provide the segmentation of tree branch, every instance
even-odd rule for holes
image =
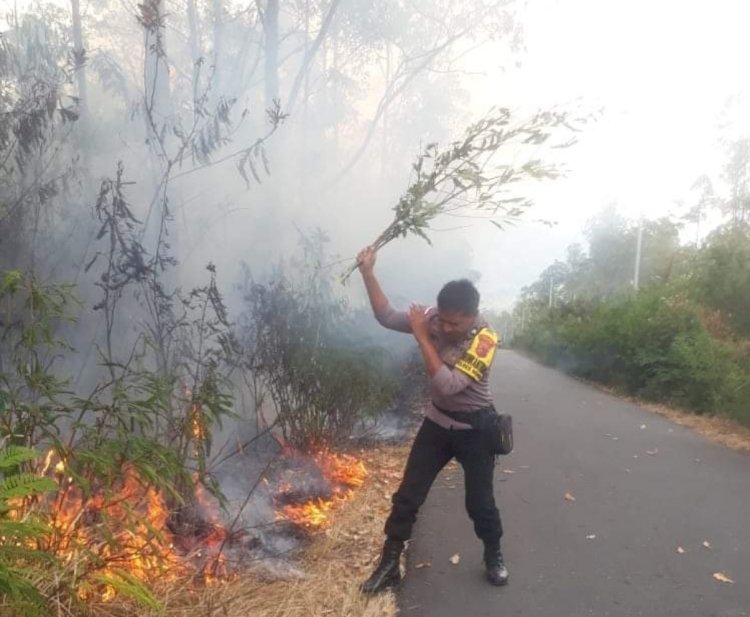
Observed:
[[[457,40],[465,35],[472,28],[466,28],[448,39],[430,51],[422,55],[424,59],[403,79],[399,85],[395,85],[400,76],[396,77],[387,87],[380,101],[365,138],[349,162],[327,184],[325,188],[329,189],[338,183],[359,161],[365,153],[374,135],[380,120],[385,112],[396,97],[401,94],[414,79],[430,66],[437,56]],[[401,63],[403,67],[413,59]]]
[[[332,0],[331,4],[313,44],[308,51],[305,56],[299,71],[296,76],[287,101],[287,112],[291,113],[305,76],[309,72],[311,63],[315,56],[330,28],[335,13],[340,3],[340,0]]]

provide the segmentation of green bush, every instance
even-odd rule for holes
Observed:
[[[652,398],[665,398],[699,412],[712,412],[720,410],[723,405],[735,403],[732,394],[742,383],[742,373],[731,349],[712,339],[705,329],[691,332],[681,333],[676,337],[648,386],[653,392]]]
[[[516,339],[516,345],[528,350],[545,362],[577,375],[619,388],[628,394],[679,405],[699,413],[726,413],[750,425],[750,370],[734,344],[714,339],[701,323],[699,307],[680,295],[663,295],[663,288],[621,299],[604,301],[583,312],[560,309],[548,313],[533,323],[527,332]]]
[[[699,256],[694,284],[693,295],[703,304],[718,310],[740,335],[750,336],[750,258],[750,223],[720,227],[710,235],[704,249]]]
[[[217,305],[213,272],[208,287],[195,289],[183,304],[186,317],[173,328],[170,344],[181,345],[179,361],[165,377],[145,366],[144,357],[153,339],[141,336],[127,363],[101,353],[108,376],[87,396],[79,396],[59,374],[58,365],[75,352],[58,334],[74,301],[70,286],[41,284],[30,274],[0,271],[0,444],[8,443],[8,450],[0,452],[0,538],[0,594],[16,614],[33,614],[41,606],[80,606],[81,599],[111,588],[150,607],[156,606],[147,586],[118,567],[138,556],[156,554],[152,563],[162,566],[159,548],[166,543],[161,530],[151,526],[144,502],[150,491],[163,496],[168,506],[175,509],[192,496],[194,469],[208,490],[215,487],[207,468],[212,427],[231,414],[231,401],[218,374],[223,346],[215,340],[225,333],[211,318]],[[50,451],[50,458],[63,463],[68,482],[62,486],[40,475],[36,450]],[[127,494],[126,508],[118,508],[129,476],[137,479],[138,489]],[[43,489],[55,492],[51,497],[28,498]],[[57,523],[70,514],[70,522],[62,534]],[[87,513],[96,502],[96,525]],[[35,516],[45,524],[26,525]],[[198,351],[188,345],[194,341],[201,343]]]
[[[241,328],[241,337],[246,343],[248,368],[260,378],[274,405],[275,421],[287,442],[301,449],[314,448],[348,439],[356,423],[386,408],[395,397],[398,385],[389,357],[381,347],[363,344],[339,301],[330,296],[313,294],[304,286],[297,286],[285,279],[264,285],[253,284],[246,295],[246,312]]]
[[[347,441],[356,425],[388,407],[395,399],[398,389],[398,376],[393,359],[384,348],[370,342],[360,329],[331,270],[323,265],[332,261],[326,250],[328,239],[322,231],[318,230],[300,238],[304,257],[289,270],[278,267],[271,280],[261,283],[248,278],[245,284],[245,309],[236,327],[237,340],[241,342],[244,370],[255,377],[255,387],[271,399],[274,417],[263,419],[274,423],[288,444],[304,450]]]

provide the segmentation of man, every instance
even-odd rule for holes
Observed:
[[[385,525],[386,538],[379,564],[362,587],[362,592],[375,593],[400,582],[399,560],[405,542],[409,539],[417,514],[437,474],[454,456],[463,467],[465,476],[466,508],[474,524],[475,533],[484,543],[484,559],[487,580],[494,585],[506,585],[509,577],[500,548],[502,527],[493,492],[494,457],[485,432],[475,428],[483,414],[492,412],[492,402],[487,381],[498,338],[478,314],[479,293],[469,280],[451,281],[442,288],[437,299],[437,310],[413,304],[407,312],[395,312],[384,294],[374,273],[375,251],[369,247],[359,253],[357,260],[375,317],[384,327],[413,335],[418,343],[428,375],[432,401],[412,446],[400,487],[392,498],[392,509]]]

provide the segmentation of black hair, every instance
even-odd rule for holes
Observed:
[[[461,279],[448,282],[440,291],[437,298],[437,302],[439,310],[459,311],[467,315],[475,315],[478,311],[480,296],[478,291],[471,281],[467,279]]]

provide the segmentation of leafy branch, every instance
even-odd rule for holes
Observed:
[[[444,214],[455,214],[461,211],[479,211],[486,214],[492,223],[500,228],[518,217],[533,204],[530,199],[510,192],[511,188],[525,180],[537,181],[557,178],[563,174],[557,165],[547,164],[537,158],[529,158],[519,165],[511,160],[525,150],[545,146],[551,148],[567,148],[576,143],[576,133],[580,132],[588,117],[573,117],[566,111],[542,111],[523,121],[515,121],[509,109],[502,108],[492,111],[482,119],[468,128],[463,139],[441,149],[437,143],[429,143],[413,165],[414,179],[395,207],[393,220],[371,245],[376,251],[397,238],[415,234],[431,243],[429,237],[430,223],[437,217]],[[342,277],[344,283],[356,268],[356,263]],[[558,138],[570,133],[575,134],[564,141]]]

